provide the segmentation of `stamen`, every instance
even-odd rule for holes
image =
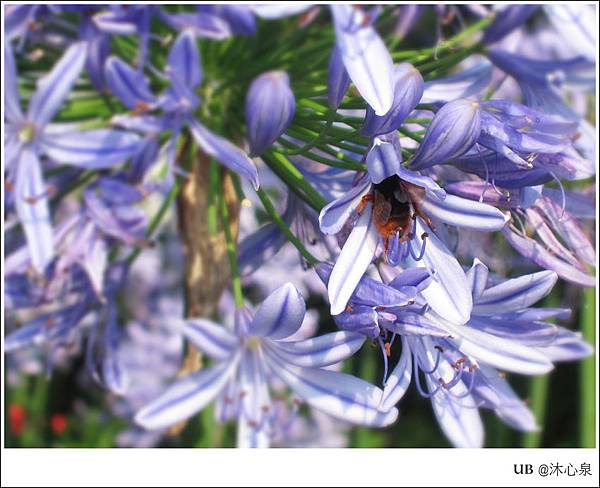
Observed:
[[[478,367],[476,365],[472,365],[469,369],[470,376],[469,381],[469,383],[465,392],[457,395],[450,391],[449,393],[456,399],[461,399],[466,397],[470,395],[472,392],[474,385],[475,375],[475,371]]]
[[[564,187],[560,180],[556,176],[552,171],[549,171],[550,174],[557,183],[561,192],[561,196],[562,200],[561,205],[561,213],[558,222],[562,222],[564,217],[566,206],[566,195]]]
[[[389,349],[386,349],[386,348],[383,341],[381,337],[379,337],[378,340],[379,343],[383,354],[384,364],[384,369],[382,385],[385,386],[387,380],[388,372],[388,365]]]
[[[419,261],[423,259],[425,251],[426,245],[426,238],[430,236],[428,234],[427,232],[423,232],[422,236],[421,234],[422,243],[420,251],[418,255],[417,256],[413,250],[412,245],[409,244],[410,253],[414,260]]]
[[[437,386],[432,392],[428,393],[424,391],[420,381],[419,372],[419,363],[416,353],[413,356],[413,369],[415,372],[415,383],[420,395],[426,398],[430,398],[434,396],[439,390],[442,386]]]

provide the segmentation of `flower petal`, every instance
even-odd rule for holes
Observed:
[[[394,96],[393,71],[393,61],[384,43],[375,30],[367,21],[366,14],[350,5],[330,5],[336,33],[336,42],[348,74],[361,95],[373,109],[376,115],[385,115],[392,106]]]
[[[439,199],[435,197],[427,197],[421,202],[421,206],[425,213],[447,224],[463,228],[468,228],[480,231],[493,231],[501,229],[508,222],[509,217],[494,207],[490,205],[448,194],[444,199]]]
[[[4,100],[5,114],[6,120],[10,123],[16,123],[23,120],[23,114],[20,105],[20,97],[17,82],[17,74],[15,62],[10,42],[4,42],[4,58],[5,62],[4,83],[5,89]]]
[[[183,320],[183,334],[193,345],[197,349],[211,358],[217,360],[228,360],[234,355],[236,348],[239,344],[239,340],[229,331],[223,326],[209,320],[201,318]]]
[[[473,309],[474,313],[481,314],[493,314],[524,309],[535,303],[550,293],[558,278],[557,274],[552,271],[544,271],[535,273],[508,280],[487,289],[481,294]]]
[[[335,234],[340,231],[348,219],[361,202],[363,197],[371,190],[371,181],[367,178],[363,178],[357,185],[353,187],[341,197],[332,201],[321,210],[319,217],[319,223],[321,231],[326,234]]]
[[[536,348],[543,354],[547,356],[550,360],[555,362],[562,361],[574,361],[588,357],[594,354],[594,348],[582,338],[580,333],[576,333],[564,328],[560,327],[558,333],[553,342],[547,346]]]
[[[417,256],[423,244],[422,234],[427,233],[424,256],[422,260],[416,261],[409,255],[406,260],[408,266],[428,269],[433,278],[429,286],[421,292],[433,310],[455,323],[460,324],[466,323],[470,317],[472,306],[471,290],[463,269],[454,256],[445,245],[426,224],[417,217],[416,224],[416,236],[407,244],[412,246]]]
[[[448,102],[459,99],[469,98],[477,95],[489,86],[491,80],[493,65],[485,58],[481,56],[473,66],[457,73],[446,77],[425,82],[424,87],[424,92],[420,103]]]
[[[369,175],[373,183],[377,184],[391,176],[398,174],[402,162],[401,149],[398,140],[396,145],[393,140],[389,140],[384,136],[380,137],[374,137],[372,144],[367,154],[366,159]],[[397,140],[397,134],[393,134],[392,136]]]
[[[303,298],[301,294],[294,285],[290,283],[286,283],[268,296],[259,307],[249,328],[248,334],[251,336],[266,337],[275,340],[282,339],[290,336],[298,330],[302,324],[306,310],[306,306]]]
[[[489,271],[486,265],[477,258],[475,258],[472,267],[467,271],[466,275],[472,292],[473,302],[476,304],[487,286]]]
[[[288,74],[284,71],[278,70],[273,70],[262,74],[253,80],[247,92],[245,108],[247,135],[251,156],[260,155],[270,147],[287,129],[294,118],[296,105],[295,98],[290,86]]]
[[[250,275],[277,254],[288,241],[277,224],[272,223],[264,225],[255,232],[247,236],[238,246],[238,259],[241,275],[246,276]]]
[[[455,325],[441,317],[431,318],[436,321],[451,334],[452,338],[448,340],[455,345],[457,349],[477,360],[503,370],[524,374],[533,375],[546,373],[553,369],[552,362],[543,354],[534,348],[519,344],[514,341],[501,338],[476,329],[468,325]]]
[[[46,155],[61,164],[67,164],[88,169],[104,169],[123,162],[138,152],[142,146],[142,140],[136,134],[112,129],[97,129],[81,132],[72,132],[44,137],[42,144],[42,149]]]
[[[506,423],[513,428],[524,431],[535,431],[539,430],[532,412],[528,409],[525,403],[518,397],[509,384],[498,372],[489,366],[481,365],[476,373],[476,378],[473,391],[474,395],[483,402],[483,406],[493,409],[498,416]]]
[[[202,67],[198,50],[196,38],[191,30],[186,29],[178,36],[169,52],[167,60],[167,73],[175,87],[182,87],[188,90],[193,90],[200,85],[203,77]]]
[[[380,134],[385,134],[396,130],[401,126],[405,119],[414,109],[421,99],[423,92],[423,78],[417,69],[409,63],[402,63],[394,68],[394,97],[391,109],[383,116],[377,116],[371,106],[367,107],[365,122],[361,131],[366,135],[372,136]]]
[[[348,358],[358,351],[366,339],[364,335],[346,331],[338,331],[314,338],[293,342],[279,342],[272,346],[272,350],[284,361],[302,367],[322,367],[338,363]]]
[[[54,248],[53,233],[48,203],[47,190],[43,180],[41,166],[38,157],[30,147],[24,147],[17,165],[17,173],[15,179],[15,209],[24,230],[31,260],[31,264],[35,270],[41,273],[54,257]]]
[[[411,169],[422,169],[447,162],[466,153],[477,140],[481,131],[481,121],[479,103],[467,100],[460,99],[445,104],[435,115],[416,153],[410,163]]]
[[[442,388],[432,395],[432,404],[435,415],[444,433],[455,447],[465,448],[482,447],[484,438],[484,428],[475,402],[472,395],[468,394],[468,388],[460,381],[452,387],[451,393]],[[437,354],[430,339],[422,338],[422,344],[415,341],[411,342],[413,354],[419,354],[420,359],[425,363],[427,369],[433,369],[435,364],[435,358]],[[446,383],[450,382],[456,372],[444,358],[436,370],[435,376],[443,379]],[[435,391],[439,386],[430,375],[426,375],[427,386],[430,392]]]
[[[224,362],[177,380],[166,392],[139,411],[135,417],[135,422],[145,428],[150,430],[166,428],[178,422],[183,421],[202,409],[216,397],[225,386],[235,371],[239,362],[239,355],[235,355],[230,362]]]
[[[29,102],[27,119],[35,124],[39,127],[43,127],[52,119],[63,103],[83,68],[86,57],[86,44],[83,42],[78,42],[70,45],[64,54],[54,66],[50,72],[38,80],[36,90]]]
[[[331,273],[328,285],[328,294],[331,305],[331,315],[337,315],[343,312],[356,287],[373,259],[379,240],[379,235],[372,221],[371,204],[366,204],[364,210],[345,243]]]
[[[350,79],[345,67],[338,47],[334,46],[330,59],[328,69],[328,101],[330,108],[337,110],[350,84]]]
[[[106,61],[105,68],[105,75],[108,86],[111,91],[125,106],[131,110],[138,108],[142,104],[152,105],[156,103],[156,99],[150,90],[148,82],[142,71],[133,68],[119,58],[112,56]]]
[[[215,134],[195,120],[190,122],[190,129],[196,142],[208,155],[213,157],[219,162],[231,170],[250,181],[257,190],[259,185],[257,169],[249,157],[239,148],[227,140]]]
[[[560,257],[549,252],[546,248],[527,236],[523,236],[511,228],[507,227],[502,231],[505,238],[519,253],[528,258],[540,266],[551,270],[557,273],[561,278],[584,286],[593,287],[596,283],[595,277],[588,274],[580,268],[576,267],[565,261]]]
[[[313,368],[302,368],[284,363],[269,353],[266,357],[274,374],[290,387],[295,393],[312,407],[322,411],[334,417],[354,424],[378,427],[387,426],[395,421],[398,413],[395,408],[386,413],[378,410],[382,395],[382,390],[360,379],[353,376],[329,370]]]

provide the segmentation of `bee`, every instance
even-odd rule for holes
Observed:
[[[373,186],[373,191],[362,198],[358,208],[358,214],[362,213],[367,203],[372,203],[372,210],[373,222],[378,232],[384,238],[384,250],[387,255],[391,238],[398,235],[400,244],[413,238],[412,227],[412,221],[419,215],[433,230],[434,226],[430,218],[422,211],[421,204],[425,195],[425,189],[421,187],[402,180],[397,176],[392,176]]]

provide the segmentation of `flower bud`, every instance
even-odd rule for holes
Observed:
[[[470,100],[460,99],[446,104],[437,112],[430,125],[420,146],[410,164],[410,169],[421,169],[444,163],[465,154],[477,140],[481,132],[481,119],[479,103]]]
[[[391,109],[383,116],[376,115],[374,110],[369,106],[366,113],[365,123],[362,129],[363,134],[371,136],[388,133],[397,129],[402,124],[404,120],[414,109],[419,102],[423,94],[424,82],[422,77],[418,70],[408,63],[403,63],[394,68],[394,97]]]
[[[249,143],[251,156],[260,155],[285,132],[293,120],[295,112],[295,99],[289,84],[289,76],[283,71],[270,71],[261,75],[254,80],[249,88],[246,101],[247,138]]]

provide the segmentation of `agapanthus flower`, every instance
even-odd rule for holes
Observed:
[[[103,295],[105,274],[108,264],[108,256],[111,245],[117,242],[131,247],[146,244],[145,237],[147,218],[143,211],[134,205],[140,202],[145,196],[141,190],[133,187],[117,178],[103,177],[84,190],[84,202],[79,212],[73,214],[58,225],[51,244],[57,253],[56,261],[46,274],[45,294],[49,297],[59,296],[68,287],[80,269],[84,272],[92,289],[100,300],[104,299]],[[24,275],[33,263],[25,248],[21,248],[6,258],[6,275],[19,274]]]
[[[250,154],[254,156],[261,154],[284,133],[291,123],[295,114],[295,99],[289,83],[289,76],[283,71],[269,71],[255,78],[251,84],[247,94],[245,111],[246,117],[247,137],[250,148]]]
[[[214,365],[176,381],[165,393],[138,412],[135,420],[142,426],[152,429],[163,428],[189,417],[217,398],[219,402],[218,410],[224,409],[238,421],[238,445],[248,447],[265,447],[269,445],[269,432],[273,427],[273,401],[269,392],[270,377],[275,377],[284,383],[297,395],[311,406],[338,418],[357,424],[376,426],[388,425],[396,419],[397,411],[393,409],[386,413],[379,412],[376,407],[381,400],[382,390],[354,377],[325,369],[325,366],[337,363],[353,354],[364,342],[364,336],[348,332],[339,332],[301,341],[285,341],[300,328],[305,314],[305,302],[294,286],[288,283],[268,296],[254,315],[247,307],[236,311],[236,324],[234,332],[206,319],[191,319],[184,322],[183,331],[186,338],[203,353],[215,361]]]
[[[543,268],[554,271],[563,279],[584,286],[595,286],[595,279],[590,270],[595,267],[596,259],[595,249],[580,220],[584,218],[594,218],[593,201],[586,200],[576,193],[537,187],[526,187],[510,190],[499,187],[492,188],[485,181],[465,181],[447,184],[447,191],[465,198],[488,203],[502,209],[510,209],[513,215],[510,223],[502,231],[507,241],[521,254]]]
[[[581,56],[573,58],[556,60],[542,60],[534,59],[498,49],[491,49],[488,55],[495,65],[511,76],[518,82],[526,105],[540,112],[557,115],[575,123],[576,129],[573,139],[573,145],[577,152],[573,148],[564,152],[578,161],[576,178],[587,178],[595,173],[595,153],[596,141],[594,128],[585,118],[574,110],[565,100],[571,93],[576,92],[591,94],[595,89],[595,63]]]
[[[495,15],[494,21],[486,29],[482,39],[482,43],[487,44],[492,44],[499,41],[526,22],[538,9],[540,5],[504,5]]]
[[[40,158],[44,156],[59,163],[87,169],[107,168],[123,162],[140,150],[139,137],[132,133],[111,129],[99,129],[84,131],[74,130],[72,125],[64,126],[49,124],[68,95],[84,65],[86,54],[86,45],[80,42],[71,45],[49,73],[38,80],[36,92],[30,98],[27,114],[23,113],[19,104],[16,69],[10,43],[5,43],[5,108],[5,138],[6,178],[10,185],[9,190],[14,192],[14,205],[26,236],[32,267],[41,274],[54,255],[51,219],[48,204],[49,190],[44,183]]]
[[[577,160],[569,152],[577,124],[557,116],[547,115],[520,104],[506,100],[493,100],[481,102],[466,100],[457,100],[446,104],[436,113],[419,148],[408,164],[413,169],[422,169],[445,163],[456,163],[459,168],[469,171],[472,166],[475,173],[498,179],[497,173],[506,173],[506,179],[512,179],[515,174],[520,173],[528,177],[535,175],[549,181],[558,177],[571,177],[576,170]]]
[[[477,260],[468,273],[474,305],[470,321],[463,325],[458,325],[431,310],[425,311],[419,318],[423,326],[436,328],[443,333],[434,335],[402,333],[402,352],[397,364],[387,380],[381,409],[385,410],[395,404],[404,395],[412,379],[423,396],[431,398],[434,412],[445,434],[456,447],[482,447],[484,438],[483,425],[478,412],[479,407],[492,409],[505,422],[516,429],[528,431],[537,429],[533,416],[498,370],[530,375],[547,373],[553,366],[553,362],[576,360],[591,354],[593,350],[578,334],[544,321],[552,317],[563,318],[568,317],[570,309],[530,308],[530,306],[549,293],[558,278],[551,270],[527,275],[490,285],[487,267]],[[421,386],[421,376],[425,378],[425,387]],[[397,323],[402,325],[403,319],[400,314]]]
[[[401,156],[393,139],[375,138],[374,143],[366,158],[370,172],[343,196],[324,207],[319,218],[321,230],[326,234],[338,234],[351,217],[358,216],[337,260],[328,285],[332,315],[343,312],[358,282],[371,263],[382,241],[387,260],[394,264],[402,261],[406,267],[426,267],[437,278],[426,292],[432,306],[464,323],[468,318],[472,304],[468,292],[464,273],[458,262],[434,230],[441,233],[443,224],[485,231],[502,229],[507,218],[498,210],[488,205],[450,196],[430,178],[406,169],[401,163]],[[437,227],[434,220],[440,223]]]
[[[184,126],[188,126],[194,139],[204,152],[231,170],[250,180],[257,189],[258,179],[256,167],[244,152],[226,139],[212,132],[194,117],[194,111],[199,106],[200,100],[196,92],[203,78],[203,72],[195,36],[191,30],[185,30],[176,39],[167,58],[166,75],[171,84],[160,97],[154,95],[143,72],[134,69],[117,57],[111,57],[106,64],[106,75],[108,84],[112,92],[128,108],[134,111],[133,115],[113,117],[114,124],[143,132],[151,138],[157,138],[162,132],[171,130],[168,154],[169,165],[174,165],[176,143]],[[161,110],[164,114],[158,115],[149,114],[154,110]],[[138,111],[145,115],[135,115]]]

